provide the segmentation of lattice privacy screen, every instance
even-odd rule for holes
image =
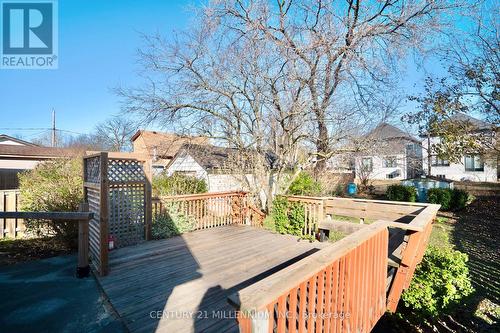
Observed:
[[[108,251],[109,241],[113,238],[115,247],[121,247],[138,243],[145,239],[146,204],[147,184],[147,179],[144,172],[143,164],[138,160],[123,158],[109,158],[106,152],[84,157],[84,177],[85,199],[89,204],[90,211],[95,214],[89,225],[89,253],[95,268],[101,275],[106,275],[108,271]]]
[[[109,194],[109,233],[114,239],[116,248],[135,244],[145,239],[145,183],[146,179],[142,163],[136,160],[124,159],[109,159],[108,164]]]

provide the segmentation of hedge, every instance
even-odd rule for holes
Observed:
[[[465,208],[470,201],[474,198],[467,192],[463,190],[458,189],[438,188],[434,188],[428,190],[427,197],[427,202],[435,204],[441,204],[441,210],[447,211],[450,210],[459,210]]]
[[[394,184],[396,185],[390,185],[387,189],[386,194],[389,200],[394,201],[415,202],[417,197],[417,192],[415,187],[411,186],[400,185]]]

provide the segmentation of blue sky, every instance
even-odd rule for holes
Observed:
[[[133,85],[137,79],[136,73],[138,69],[136,53],[141,44],[140,33],[153,33],[157,31],[168,34],[173,31],[186,28],[190,21],[189,5],[194,3],[185,1],[123,0],[59,0],[59,68],[55,70],[0,70],[0,133],[13,134],[22,134],[27,140],[35,136],[39,131],[4,130],[3,128],[31,128],[50,127],[52,107],[56,110],[58,128],[80,133],[92,130],[96,123],[120,112],[120,99],[110,90],[119,85]]]
[[[35,138],[42,131],[22,131],[14,128],[50,128],[52,107],[56,110],[58,129],[82,133],[91,131],[97,123],[120,112],[120,98],[110,90],[118,86],[134,86],[138,79],[136,71],[141,68],[137,63],[137,49],[141,47],[140,33],[153,33],[159,31],[165,35],[189,27],[191,14],[188,8],[194,1],[114,0],[59,0],[59,68],[55,70],[0,70],[0,133],[19,135],[28,140]],[[424,73],[419,73],[409,60],[409,70],[401,85],[410,91],[416,83],[420,83]]]

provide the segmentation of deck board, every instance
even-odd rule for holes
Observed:
[[[242,226],[225,226],[190,233],[164,240],[153,241],[112,251],[109,256],[110,264],[110,275],[97,278],[111,303],[131,332],[233,332],[238,330],[233,310],[227,301],[228,296],[280,270],[330,244],[327,243],[309,242],[292,236],[275,234],[265,230]],[[152,311],[157,311],[183,318],[164,318],[160,320],[149,317]],[[214,316],[214,312],[222,317]]]

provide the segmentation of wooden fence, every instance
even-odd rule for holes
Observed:
[[[0,218],[0,238],[18,238],[23,236],[25,229],[24,220],[19,218]],[[0,212],[17,212],[19,204],[19,190],[0,190]]]
[[[208,193],[187,195],[165,196],[152,199],[153,217],[171,212],[180,213],[196,222],[194,229],[198,230],[234,224],[243,224],[257,226],[261,226],[265,215],[261,211],[257,209],[249,202],[249,198],[247,192],[219,192],[215,193]]]
[[[366,225],[341,240],[282,270],[242,290],[238,294],[231,297],[232,302],[238,305],[239,311],[240,332],[369,332],[386,310],[395,311],[402,292],[409,286],[417,264],[422,260],[439,205],[414,203],[335,198],[296,197],[289,197],[290,201],[303,202],[306,212],[306,231],[316,228],[320,228],[327,215],[339,215],[367,219],[378,219],[371,224]]]

